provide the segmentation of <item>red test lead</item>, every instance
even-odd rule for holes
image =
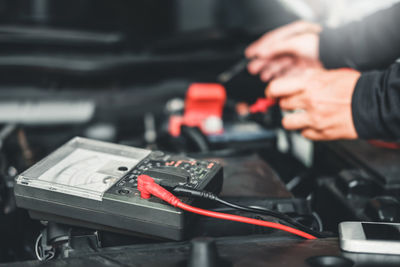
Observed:
[[[316,239],[316,237],[307,233],[291,227],[276,223],[260,220],[224,213],[210,211],[194,207],[186,204],[180,201],[180,199],[175,196],[164,188],[154,182],[154,179],[147,175],[140,175],[138,178],[138,189],[141,193],[141,198],[147,199],[153,196],[157,197],[170,204],[183,210],[202,215],[210,217],[234,221],[278,229],[300,236],[307,239]]]

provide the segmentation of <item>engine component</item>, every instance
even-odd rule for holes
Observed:
[[[176,137],[180,135],[180,129],[183,124],[190,127],[198,127],[206,134],[218,134],[223,132],[222,123],[222,117],[223,109],[226,99],[226,92],[224,87],[219,84],[194,83],[189,88],[186,95],[185,104],[185,109],[183,117],[175,115],[171,116],[169,124],[169,132],[172,136]]]

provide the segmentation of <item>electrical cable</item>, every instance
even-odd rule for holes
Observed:
[[[180,201],[180,199],[175,196],[170,192],[161,186],[155,183],[154,179],[147,175],[140,175],[138,178],[138,189],[141,193],[141,198],[147,199],[153,196],[157,197],[170,204],[175,207],[194,213],[210,217],[221,219],[234,221],[266,227],[273,228],[285,231],[302,237],[308,239],[316,239],[316,237],[312,235],[297,229],[284,225],[276,223],[229,214],[228,214],[206,210],[188,205]]]
[[[39,261],[46,261],[54,258],[55,254],[55,252],[51,250],[46,251],[40,244],[43,237],[43,234],[41,233],[36,240],[35,245],[35,252],[36,256]]]
[[[227,70],[217,76],[217,81],[220,83],[225,84],[231,80],[233,78],[239,74],[246,69],[246,67],[250,61],[250,60],[246,58],[242,58]]]
[[[198,128],[194,127],[182,126],[181,129],[182,135],[189,139],[190,140],[200,152],[209,152],[210,150],[209,145],[205,136],[204,135]]]
[[[312,212],[312,215],[315,220],[316,221],[318,225],[319,231],[323,231],[323,226],[322,221],[320,217],[316,212]]]
[[[259,207],[253,207],[243,206],[229,202],[220,198],[211,192],[194,190],[194,189],[179,186],[174,188],[173,193],[179,195],[179,196],[194,197],[211,200],[219,203],[226,206],[239,210],[247,212],[255,213],[274,217],[284,222],[285,223],[298,228],[303,231],[318,237],[331,237],[326,233],[318,232],[298,222],[292,218],[287,215],[280,212],[275,211]]]
[[[281,224],[255,219],[234,215],[216,212],[206,210],[194,207],[181,202],[178,202],[176,207],[180,208],[187,211],[198,214],[211,217],[216,218],[235,221],[240,222],[266,227],[273,228],[285,231],[302,237],[308,239],[316,239],[316,237],[300,230]]]

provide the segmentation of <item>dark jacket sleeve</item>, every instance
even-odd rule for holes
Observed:
[[[400,2],[387,9],[383,10],[371,15],[360,21],[354,22],[335,29],[325,29],[321,32],[320,39],[320,58],[326,68],[330,68],[351,67],[359,70],[382,69],[386,68],[400,56]]]
[[[363,73],[359,79],[355,88],[352,99],[352,112],[354,124],[357,132],[360,138],[369,139],[400,140],[400,63],[395,63],[384,71],[373,71]]]

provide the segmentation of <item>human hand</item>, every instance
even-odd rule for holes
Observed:
[[[267,81],[275,77],[280,76],[288,72],[300,69],[322,67],[319,57],[319,34],[322,29],[320,25],[303,21],[297,21],[265,34],[259,39],[253,43],[246,49],[245,54],[247,58],[252,59],[248,65],[249,72],[254,75],[259,74],[262,81]]]
[[[266,96],[272,98],[280,98],[279,104],[282,110],[299,111],[285,116],[282,121],[282,126],[288,130],[300,130],[302,135],[308,139],[317,140],[354,139],[358,137],[353,122],[351,106],[352,95],[360,74],[358,71],[347,69],[331,70],[315,69],[307,69],[303,73],[294,75],[286,76],[273,80],[266,89]]]

